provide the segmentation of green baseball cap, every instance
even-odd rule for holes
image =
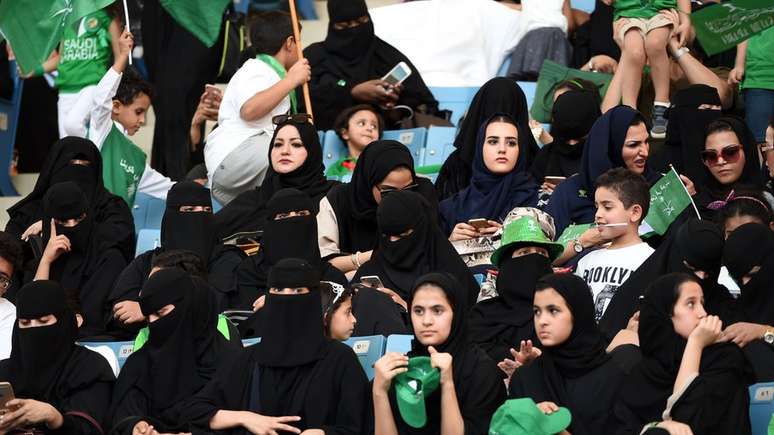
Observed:
[[[411,357],[408,364],[408,371],[395,377],[395,388],[398,407],[401,416],[408,425],[414,428],[423,428],[427,422],[427,416],[425,406],[425,398],[434,392],[440,384],[440,373],[438,369],[431,367],[430,357]]]
[[[536,219],[531,216],[524,216],[506,224],[503,230],[500,247],[491,255],[491,263],[497,266],[504,260],[503,256],[522,246],[539,246],[547,249],[549,256],[552,261],[559,257],[564,251],[564,245],[551,241],[544,233]]]
[[[567,408],[561,407],[556,412],[549,414],[544,414],[531,398],[509,399],[497,409],[492,418],[488,435],[553,435],[566,429],[571,424],[571,414]]]

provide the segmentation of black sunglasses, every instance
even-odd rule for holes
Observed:
[[[277,115],[272,118],[272,124],[277,125],[282,124],[287,122],[304,123],[308,122],[312,119],[310,114],[304,113],[298,113],[296,114],[287,114]]]

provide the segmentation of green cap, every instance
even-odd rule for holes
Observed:
[[[401,416],[408,425],[414,428],[423,428],[427,422],[427,416],[425,406],[425,398],[434,392],[440,384],[440,373],[438,369],[431,367],[430,357],[411,357],[408,364],[408,371],[399,375],[395,379],[395,388],[398,407]]]
[[[555,412],[548,414],[544,414],[531,398],[510,399],[497,409],[492,418],[488,435],[553,435],[566,429],[571,421],[571,414],[567,408],[561,407]]]
[[[510,252],[519,247],[524,246],[539,246],[547,249],[549,256],[552,261],[559,257],[564,251],[564,245],[552,241],[546,236],[536,219],[531,216],[523,216],[505,225],[502,235],[500,247],[492,254],[491,259],[492,264],[498,266],[504,258],[500,258],[507,252]]]

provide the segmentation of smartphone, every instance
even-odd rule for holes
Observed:
[[[0,409],[4,409],[7,403],[15,398],[14,394],[13,389],[10,383],[6,382],[0,382]]]
[[[550,184],[557,185],[566,180],[566,177],[560,176],[545,176],[544,179],[545,182]]]
[[[205,92],[209,98],[217,99],[222,97],[222,91],[217,86],[210,84],[206,84],[205,87]]]
[[[363,276],[360,280],[362,284],[368,287],[375,288],[384,288],[383,284],[378,276],[372,275],[374,276]]]
[[[398,64],[381,79],[394,86],[400,84],[408,78],[412,73],[410,67],[403,61]]]
[[[472,219],[468,221],[468,224],[472,226],[477,230],[482,230],[480,229],[488,228],[491,226],[487,219],[482,218],[478,218],[476,219]]]

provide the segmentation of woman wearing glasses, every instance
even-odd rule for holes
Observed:
[[[743,186],[745,190],[764,190],[764,183],[759,156],[752,134],[742,120],[729,116],[724,116],[709,124],[706,131],[704,149],[701,154],[707,174],[705,183],[697,187],[698,192],[695,201],[703,218],[715,221],[720,217],[718,212],[729,199],[733,192]]]

